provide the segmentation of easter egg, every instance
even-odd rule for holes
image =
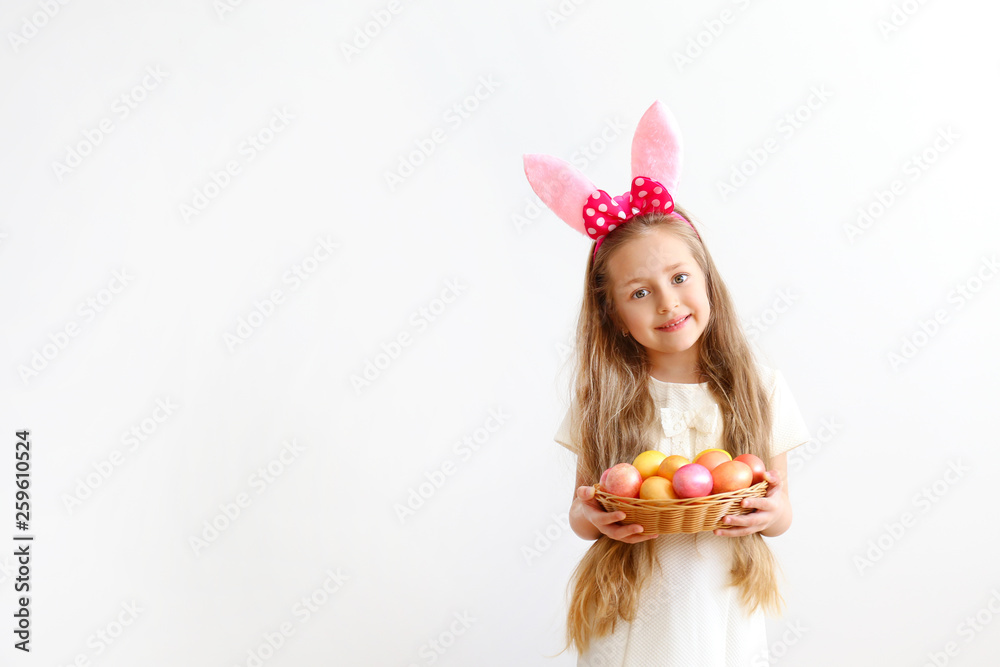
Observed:
[[[692,462],[680,455],[669,455],[661,462],[656,474],[661,477],[671,480],[677,469]]]
[[[752,454],[743,454],[734,458],[735,461],[741,461],[750,466],[753,472],[753,479],[752,484],[756,484],[764,480],[764,474],[766,471],[766,467],[763,461],[758,457]]]
[[[668,457],[664,453],[654,450],[649,450],[643,452],[636,457],[632,463],[633,466],[638,469],[641,475],[644,480],[656,474],[662,461]]]
[[[656,475],[652,475],[643,482],[640,488],[639,497],[642,499],[677,499],[677,496],[672,487],[671,481],[663,477]]]
[[[702,451],[695,455],[695,461],[699,457],[706,453],[711,452],[720,452],[729,453],[723,448],[709,448]]]
[[[672,481],[673,489],[679,498],[692,498],[710,495],[714,484],[712,473],[704,466],[697,463],[691,463],[681,467],[674,473]]]
[[[754,473],[750,466],[742,461],[732,460],[718,465],[711,472],[713,483],[712,494],[729,492],[747,488],[752,485]]]
[[[620,463],[608,469],[603,487],[609,494],[622,497],[637,498],[643,481],[640,471],[629,463]]]
[[[721,449],[707,449],[702,452],[695,458],[694,462],[704,466],[711,471],[720,464],[732,460],[732,456],[726,451]]]

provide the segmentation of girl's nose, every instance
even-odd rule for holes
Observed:
[[[674,307],[677,301],[676,297],[668,293],[661,298],[659,304],[659,311],[664,314],[670,312]]]
[[[670,312],[678,303],[678,297],[670,289],[661,291],[658,305],[659,307],[659,312],[664,313]]]

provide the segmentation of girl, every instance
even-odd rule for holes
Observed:
[[[792,521],[785,452],[811,439],[782,374],[755,361],[728,291],[689,215],[672,201],[681,162],[680,136],[668,109],[658,101],[643,115],[632,143],[632,191],[611,198],[563,160],[543,155],[525,155],[525,172],[536,194],[563,220],[595,241],[586,269],[583,302],[577,329],[577,367],[573,399],[554,439],[577,454],[577,486],[569,512],[571,527],[581,538],[594,541],[572,575],[566,647],[575,646],[582,666],[767,666],[764,610],[779,611],[783,602],[776,583],[777,565],[764,539],[784,533]],[[723,518],[729,528],[693,534],[643,535],[641,526],[621,524],[622,512],[604,512],[594,499],[592,486],[606,468],[651,449],[688,458],[715,446],[733,454],[753,453],[766,462],[767,496],[742,501],[755,512]]]

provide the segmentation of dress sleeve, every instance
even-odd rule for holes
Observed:
[[[777,456],[811,440],[811,436],[783,374],[780,370],[776,370],[771,398],[771,407],[773,418],[772,431],[771,456]]]
[[[579,450],[578,446],[573,436],[572,429],[573,407],[572,405],[566,412],[564,417],[553,439],[559,444],[565,447],[571,451],[578,454]]]

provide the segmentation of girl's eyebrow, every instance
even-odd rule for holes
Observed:
[[[645,275],[639,274],[630,279],[625,283],[623,284],[623,288],[628,286],[634,283],[640,282],[645,279]],[[663,271],[671,271],[683,265],[685,262],[678,262],[670,266],[665,267]]]

